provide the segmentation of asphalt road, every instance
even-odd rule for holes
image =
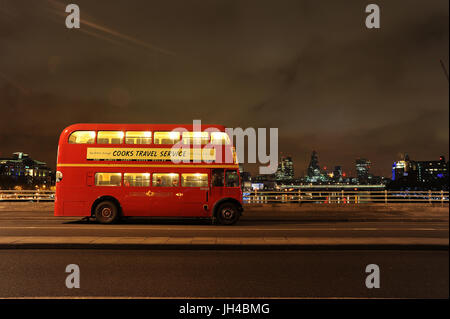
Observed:
[[[0,250],[0,297],[168,297],[172,298],[199,297],[238,297],[245,298],[268,297],[329,297],[420,298],[448,298],[449,287],[448,280],[448,251],[264,251],[260,250],[242,251],[175,251],[155,251],[143,250],[135,251],[113,250]],[[77,264],[80,269],[80,288],[67,289],[65,285],[66,276],[65,269],[68,264]],[[380,267],[380,288],[367,289],[365,267],[374,263]]]
[[[365,221],[348,219],[343,216],[338,219],[329,218],[281,220],[271,219],[243,219],[233,226],[225,226],[211,225],[209,221],[189,220],[182,221],[178,220],[130,219],[116,225],[101,225],[94,222],[85,222],[76,217],[66,218],[54,217],[51,212],[16,212],[0,211],[0,236],[91,236],[144,237],[148,236],[163,237],[193,237],[197,236],[206,237],[218,236],[223,237],[338,237],[385,237],[448,238],[449,230],[448,219],[425,218],[403,218],[381,217],[376,220]]]
[[[269,297],[296,298],[339,297],[410,298],[449,298],[449,284],[448,272],[449,262],[448,249],[428,250],[414,248],[391,250],[362,246],[351,250],[333,248],[286,250],[232,250],[214,249],[210,250],[144,249],[135,250],[119,249],[8,249],[0,250],[0,298],[35,297],[159,297],[178,298],[193,297],[208,298],[235,297],[248,298]],[[363,237],[380,238],[403,238],[407,239],[436,238],[448,241],[448,214],[431,217],[425,215],[405,217],[387,213],[365,220],[342,214],[336,219],[333,214],[320,217],[287,219],[267,218],[243,218],[235,227],[211,225],[208,221],[187,221],[132,219],[116,225],[102,225],[92,222],[83,222],[76,218],[57,218],[49,211],[11,211],[1,210],[0,215],[0,236],[26,236],[62,236],[153,237],[275,237],[354,238]],[[376,264],[380,267],[381,289],[368,289],[365,285],[365,267],[369,264]],[[68,264],[78,264],[81,272],[81,288],[68,289],[65,285],[66,276],[65,269]]]

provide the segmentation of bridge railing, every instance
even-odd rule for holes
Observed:
[[[50,190],[0,190],[0,202],[3,201],[38,201],[36,202],[43,201],[54,201],[55,197],[55,192]]]
[[[261,191],[243,192],[243,201],[248,204],[292,203],[342,204],[387,203],[427,203],[431,204],[436,203],[449,203],[449,191],[364,191],[360,190],[356,191],[319,191],[297,190],[295,191]],[[45,190],[0,190],[0,201],[54,201],[55,197],[54,191]]]
[[[439,203],[443,204],[449,202],[449,191],[443,191],[365,191],[361,190],[355,191],[321,191],[298,190],[294,191],[260,191],[244,192],[243,197],[245,203],[252,204],[287,203],[307,203],[330,204],[353,204],[376,203],[430,203],[428,204]]]

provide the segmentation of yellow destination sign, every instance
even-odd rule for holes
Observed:
[[[87,148],[87,160],[119,160],[128,161],[132,160],[137,161],[216,161],[215,148],[194,149],[184,148],[175,149],[166,148]]]

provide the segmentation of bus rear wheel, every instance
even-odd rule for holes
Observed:
[[[119,212],[118,208],[115,203],[114,203],[110,201],[103,201],[98,204],[95,209],[95,216],[97,221],[102,224],[110,224],[114,223],[118,220],[119,216]]]
[[[219,224],[224,225],[232,225],[236,223],[239,219],[240,215],[239,211],[236,205],[232,203],[228,202],[220,205],[217,211],[216,217]]]

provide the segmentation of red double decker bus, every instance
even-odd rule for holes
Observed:
[[[57,159],[55,216],[77,216],[92,217],[101,223],[113,223],[124,217],[140,216],[181,218],[186,217],[211,218],[221,224],[230,225],[237,222],[243,211],[239,169],[232,144],[224,126],[214,125],[201,125],[200,129],[194,125],[96,124],[76,124],[65,128],[60,136]]]

